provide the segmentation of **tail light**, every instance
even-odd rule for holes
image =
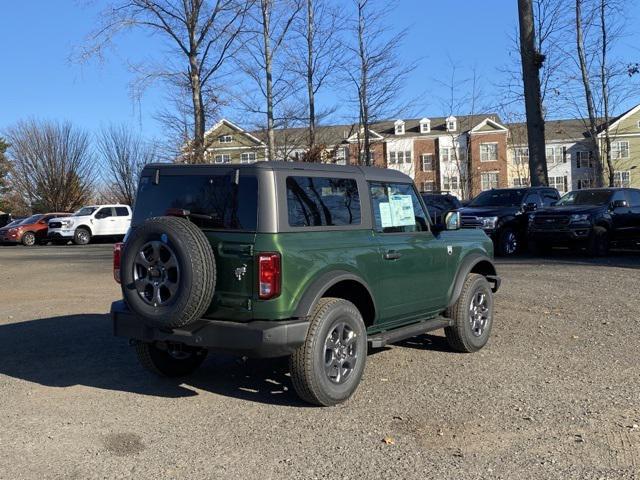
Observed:
[[[281,291],[281,257],[279,253],[260,253],[257,255],[258,265],[258,286],[259,298],[264,300],[277,297]]]
[[[121,265],[121,261],[122,249],[124,244],[121,242],[114,244],[113,253],[113,275],[116,282],[119,283],[121,282],[120,269]]]

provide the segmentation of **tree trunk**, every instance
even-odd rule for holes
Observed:
[[[313,79],[314,67],[314,52],[313,48],[314,44],[314,37],[315,33],[314,28],[314,21],[313,0],[307,0],[307,46],[308,50],[307,67],[307,84],[309,108],[309,150],[312,151],[315,145],[315,131],[316,127],[315,110],[314,85]]]
[[[263,42],[265,58],[266,90],[267,112],[268,161],[275,160],[275,144],[274,121],[273,95],[272,64],[271,38],[270,23],[271,0],[261,0],[261,7],[263,19]]]
[[[205,125],[204,108],[202,96],[201,83],[198,61],[195,55],[190,55],[189,59],[190,65],[190,78],[192,98],[194,122],[194,131],[193,154],[190,159],[190,163],[205,163],[204,152],[204,143]]]
[[[364,44],[364,5],[360,3],[358,14],[358,37],[360,61],[361,65],[360,79],[361,83],[360,88],[360,100],[361,122],[361,126],[363,130],[364,139],[363,150],[364,159],[358,159],[359,163],[363,162],[365,166],[370,166],[370,137],[369,126],[368,93],[367,89],[368,83],[368,74],[367,55]]]
[[[605,137],[605,156],[608,172],[608,185],[613,188],[615,181],[615,172],[613,162],[611,156],[611,142],[609,126],[610,122],[609,101],[609,75],[607,70],[608,36],[606,20],[606,0],[600,0],[600,7],[601,46],[601,91],[603,102],[604,113]]]
[[[521,57],[523,76],[529,151],[529,172],[532,186],[548,186],[548,178],[545,147],[545,128],[541,105],[541,93],[539,71],[545,58],[536,50],[535,33],[532,0],[518,0]]]
[[[583,86],[585,91],[585,97],[587,108],[589,123],[589,132],[593,150],[593,154],[596,165],[596,185],[599,187],[603,185],[603,172],[601,156],[597,137],[598,131],[598,127],[592,90],[591,87],[591,82],[588,70],[584,42],[584,37],[582,23],[582,0],[576,0],[575,8],[576,18],[576,38],[577,50]]]

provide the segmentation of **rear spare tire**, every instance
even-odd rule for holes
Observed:
[[[121,263],[122,289],[124,298],[130,309],[141,318],[154,325],[167,328],[183,327],[199,319],[206,311],[212,301],[216,279],[216,269],[214,256],[210,243],[202,231],[188,220],[175,217],[155,217],[147,220],[141,225],[133,230],[125,245]]]

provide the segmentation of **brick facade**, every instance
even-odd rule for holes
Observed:
[[[498,187],[504,188],[509,186],[508,179],[507,148],[507,133],[471,133],[470,138],[469,152],[471,173],[470,175],[471,183],[471,195],[474,196],[482,191],[482,174],[493,173],[498,173]],[[497,144],[497,159],[492,161],[482,161],[481,154],[481,144]]]
[[[415,168],[415,176],[414,181],[419,190],[425,190],[424,184],[427,182],[433,182],[434,190],[440,190],[440,179],[438,153],[435,138],[418,138],[414,140],[413,160]],[[422,155],[432,155],[432,170],[428,171],[423,170]]]

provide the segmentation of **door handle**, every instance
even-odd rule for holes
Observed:
[[[383,256],[384,259],[387,260],[395,260],[401,258],[402,254],[398,252],[393,250],[388,250]]]

